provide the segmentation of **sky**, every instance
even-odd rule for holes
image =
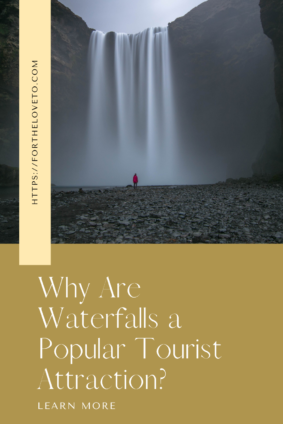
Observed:
[[[76,14],[83,18],[89,27],[103,32],[116,31],[114,32],[135,33],[139,32],[149,27],[164,26],[189,12],[191,9],[204,2],[204,0],[60,0],[64,5],[68,7]]]

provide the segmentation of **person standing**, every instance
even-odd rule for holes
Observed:
[[[133,178],[134,188],[134,190],[137,186],[138,180],[137,174],[135,174]]]

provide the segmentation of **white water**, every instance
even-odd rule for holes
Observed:
[[[132,183],[132,176],[137,173],[140,185],[173,184],[177,182],[178,167],[176,158],[177,142],[177,133],[174,115],[174,99],[167,28],[151,28],[134,35],[118,33],[112,33],[104,34],[98,31],[92,33],[89,50],[90,93],[87,157],[85,167],[88,182],[93,185],[124,185]]]

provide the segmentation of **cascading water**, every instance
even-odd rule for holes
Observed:
[[[176,133],[174,101],[170,59],[170,54],[167,28],[151,28],[134,35],[119,33],[104,33],[97,31],[92,32],[89,51],[90,89],[90,98],[86,171],[91,185],[125,185],[131,183],[134,173],[138,174],[141,185],[170,184],[176,183],[174,175],[177,167],[176,154]]]

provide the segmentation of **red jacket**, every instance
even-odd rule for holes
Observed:
[[[138,179],[137,175],[134,175],[133,179],[133,183],[138,183]]]

